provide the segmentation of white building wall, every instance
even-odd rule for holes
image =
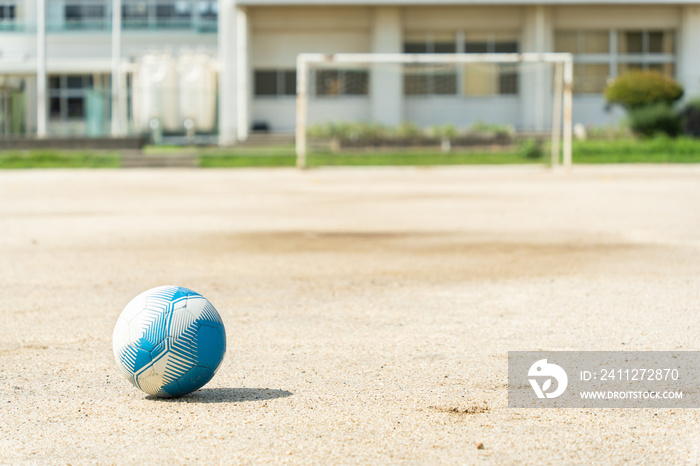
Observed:
[[[251,70],[295,69],[297,55],[304,52],[325,53],[366,53],[371,51],[371,9],[363,7],[311,8],[284,7],[280,8],[261,8],[249,9],[249,19],[252,27],[251,38]],[[309,101],[309,124],[343,120],[348,121],[368,121],[370,117],[370,98],[360,96],[334,97],[312,97]],[[252,98],[251,111],[251,122],[266,122],[273,132],[293,132],[295,127],[295,116],[296,102],[294,96],[261,96]]]
[[[504,6],[413,6],[403,8],[403,24],[406,31],[423,31],[444,30],[448,31],[467,30],[487,31],[502,30],[519,30],[521,26],[523,11],[522,7]]]
[[[609,29],[613,28],[630,29],[671,29],[680,27],[681,21],[682,8],[677,5],[610,5],[599,4],[595,5],[569,5],[552,7],[554,11],[554,29]]]
[[[423,127],[429,127],[435,125],[453,124],[456,128],[463,128],[468,127],[478,122],[485,122],[495,124],[508,125],[517,124],[520,105],[519,98],[514,96],[474,97],[467,98],[460,96],[452,97],[435,96],[426,98],[417,96],[406,99],[405,105],[406,111],[406,120],[417,124]]]

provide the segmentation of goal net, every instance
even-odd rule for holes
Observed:
[[[307,154],[322,152],[353,154],[372,152],[457,154],[469,152],[522,154],[569,167],[571,163],[573,61],[570,54],[560,53],[538,54],[497,53],[485,54],[303,54],[297,57],[297,95],[296,140],[297,166],[307,167]]]

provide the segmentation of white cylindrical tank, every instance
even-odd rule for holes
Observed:
[[[158,119],[162,127],[167,131],[178,131],[182,129],[178,108],[178,79],[175,61],[169,54],[151,54],[140,57],[133,75],[132,88],[132,105],[134,124],[137,130],[150,131],[149,123],[154,119]]]
[[[180,127],[182,128],[186,120],[193,120],[195,131],[206,132],[213,131],[215,127],[216,109],[216,73],[211,57],[202,53],[185,53],[179,57],[177,66]]]

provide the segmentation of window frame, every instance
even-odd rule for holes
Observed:
[[[54,75],[49,75],[47,81],[47,94],[48,116],[50,121],[59,122],[82,121],[86,120],[87,106],[87,90],[95,89],[94,76],[91,74],[58,74]],[[76,100],[74,99],[82,100],[82,116],[69,116],[69,100]],[[69,87],[68,82],[69,78],[80,78],[81,82],[81,87]],[[59,107],[58,115],[52,113],[52,99],[58,99]],[[58,79],[58,87],[51,87],[53,79]]]
[[[403,80],[403,94],[404,98],[437,98],[449,96],[453,97],[460,95],[460,74],[458,68],[448,73],[441,72],[440,70],[421,70],[413,65],[404,65],[402,70]],[[459,39],[460,35],[459,31],[455,31],[452,35],[451,42],[436,38],[435,32],[416,33],[413,38],[404,40],[403,45],[403,52],[415,54],[446,53],[460,53]],[[425,79],[425,92],[408,93],[409,84],[406,80],[413,79],[421,79]],[[454,92],[436,92],[440,88],[436,84],[439,79],[443,79],[453,77],[454,81]],[[453,52],[437,52],[436,48],[443,46],[449,44],[453,45]],[[407,49],[416,46],[421,47],[425,50],[419,51],[412,51]],[[415,67],[417,71],[411,72],[411,67]],[[451,33],[442,33],[443,37]],[[418,39],[422,34],[423,38]]]
[[[0,24],[14,24],[17,20],[17,0],[0,0],[0,11],[2,11],[2,15],[0,18]]]
[[[608,65],[609,73],[608,80],[614,79],[621,74],[620,68],[625,65],[642,65],[642,69],[648,69],[650,65],[670,65],[674,66],[673,78],[677,78],[678,68],[678,29],[659,29],[649,28],[643,29],[613,28],[589,29],[563,29],[555,30],[555,48],[557,52],[557,34],[561,32],[575,32],[577,36],[577,52],[573,53],[574,63],[574,96],[600,96],[603,92],[580,92],[582,85],[577,85],[577,65]],[[600,32],[606,31],[609,38],[608,42],[609,46],[608,53],[585,53],[585,44],[585,32]],[[619,36],[626,32],[643,32],[643,44],[642,53],[619,53]],[[673,53],[648,53],[649,33],[660,32],[671,35],[673,42]]]
[[[109,27],[111,23],[111,4],[104,0],[68,0],[63,3],[62,8],[63,27],[68,30],[103,30]],[[74,9],[77,14],[77,18],[69,18],[69,9]],[[93,9],[102,9],[101,14],[95,16]]]
[[[257,68],[253,70],[253,97],[256,99],[283,99],[296,98],[296,69],[292,68]],[[257,73],[275,73],[275,84],[276,92],[273,94],[258,94],[257,77]],[[293,93],[287,93],[287,77],[293,75],[294,79]]]
[[[371,75],[369,70],[361,69],[314,68],[310,74],[310,95],[315,98],[326,99],[349,98],[369,98],[371,91]],[[334,94],[318,93],[318,71],[328,71],[337,73],[339,85],[339,92]],[[366,92],[362,93],[347,93],[347,73],[360,73],[366,75]]]
[[[410,65],[404,66],[404,98],[427,98],[458,97],[471,99],[486,98],[511,98],[519,95],[521,90],[519,72],[511,70],[509,64],[501,64],[495,63],[495,77],[498,81],[496,93],[480,95],[468,94],[465,85],[465,71],[464,66],[456,66],[454,72],[449,74],[455,77],[455,91],[448,93],[435,93],[435,77],[441,74],[439,71],[428,74],[418,72],[410,73]],[[454,35],[454,53],[519,53],[522,46],[522,31],[509,29],[488,31],[478,30],[455,30]],[[426,78],[426,93],[406,93],[406,76],[421,76],[425,74]],[[485,51],[468,51],[468,38],[469,34],[478,34],[487,37],[483,42],[486,46]],[[435,44],[447,42],[436,38],[436,34],[428,32],[424,36],[425,52],[407,52],[410,53],[435,53]],[[498,45],[503,43],[515,44],[517,52],[496,52]],[[515,86],[515,92],[501,92],[505,85],[506,80],[514,77]],[[413,38],[404,41],[404,53],[406,53],[407,46],[421,44],[420,40]],[[513,39],[504,40],[506,36]],[[418,38],[418,33],[413,36]]]

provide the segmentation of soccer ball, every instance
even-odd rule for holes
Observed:
[[[128,303],[117,320],[113,335],[113,349],[118,369],[135,386],[148,394],[166,398],[182,396],[200,388],[210,381],[221,364],[226,348],[226,335],[221,317],[212,304],[200,294],[186,288],[174,286],[161,286],[144,292]]]

